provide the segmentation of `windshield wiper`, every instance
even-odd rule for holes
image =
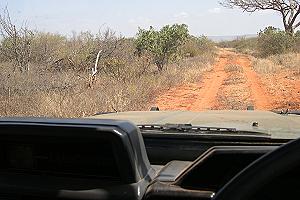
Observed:
[[[285,109],[287,110],[277,111],[272,111],[275,113],[282,115],[300,115],[300,110],[293,110]]]
[[[161,125],[153,124],[150,124],[146,125],[138,125],[138,127],[142,130],[156,130],[166,132],[175,132],[173,131],[180,132],[192,132],[211,131],[221,131],[232,132],[236,132],[236,129],[234,128],[227,128],[211,127],[197,126],[193,126],[190,124],[167,124]]]
[[[269,137],[272,135],[265,133],[261,132],[249,131],[244,131],[238,130],[235,128],[214,127],[198,126],[194,126],[191,124],[166,124],[162,125],[152,124],[145,124],[143,125],[138,125],[138,126],[142,132],[153,131],[164,133],[179,133],[200,134],[220,134],[241,135],[246,135],[265,136]]]

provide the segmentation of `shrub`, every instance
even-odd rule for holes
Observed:
[[[131,40],[124,40],[114,52],[111,56],[102,60],[101,65],[100,72],[113,79],[123,82],[121,83],[129,82],[138,77],[140,77],[150,72],[151,59],[146,53],[139,57],[135,56],[135,46]]]
[[[300,52],[300,30],[299,30],[295,33],[294,37],[295,35],[295,42],[293,50],[296,52]]]
[[[12,21],[10,17],[9,13],[7,9],[5,9],[3,14],[0,14],[0,36],[1,40],[0,47],[0,51],[1,59],[14,63],[14,70],[18,68],[22,72],[29,70],[29,65],[31,54],[31,45],[34,35],[34,31],[30,30],[25,25],[21,27],[16,26]]]
[[[214,52],[215,50],[215,44],[214,42],[210,40],[205,36],[198,37],[190,36],[187,41],[183,44],[181,48],[181,52],[182,56],[187,57],[193,57],[198,56],[202,54]]]
[[[165,73],[158,73],[156,66],[152,64],[154,54],[148,48],[137,57],[135,39],[127,39],[117,35],[109,29],[95,34],[88,32],[82,32],[71,37],[67,37],[57,34],[39,32],[25,29],[31,34],[23,38],[22,32],[19,33],[20,45],[26,49],[25,53],[19,55],[26,59],[25,67],[31,65],[26,69],[26,74],[14,70],[15,58],[5,57],[0,53],[0,106],[0,116],[41,116],[64,117],[81,117],[91,115],[97,112],[103,112],[116,110],[120,111],[139,110],[148,110],[156,95],[160,92],[183,82],[198,81],[202,71],[206,70],[214,61],[215,54],[207,49],[213,45],[205,38],[194,38],[195,47],[200,54],[196,57],[178,60],[171,66],[165,69]],[[154,44],[161,45],[157,50],[159,59],[162,51],[166,53],[165,62],[174,55],[179,54],[179,49],[187,36],[187,27],[183,25],[164,26],[159,32],[160,36]],[[90,84],[90,70],[94,65],[97,55],[101,51],[97,72],[97,78],[92,86]],[[10,39],[1,37],[1,51],[10,50]]]
[[[73,70],[53,71],[46,70],[41,73],[39,65],[33,65],[28,73],[11,73],[11,68],[10,64],[0,63],[0,68],[2,73],[0,73],[0,103],[2,106],[0,110],[0,116],[40,116],[63,117],[80,117],[89,116],[98,112],[114,111],[147,110],[149,109],[155,98],[159,93],[175,85],[193,81],[198,82],[202,72],[208,69],[211,65],[213,61],[213,55],[209,58],[197,57],[185,59],[178,63],[174,63],[163,73],[157,73],[156,66],[145,66],[145,72],[143,72],[142,62],[147,63],[147,58],[137,58],[131,61],[125,57],[118,62],[118,55],[126,54],[128,49],[124,47],[124,51],[121,49],[114,53],[114,67],[119,67],[120,73],[120,77],[125,78],[125,82],[109,72],[101,71],[96,82],[91,89],[87,87],[88,77],[86,73],[82,71],[77,72]],[[108,57],[107,62],[111,61]]]
[[[276,28],[272,27],[268,27],[261,31],[260,31],[258,39],[258,44],[260,55],[264,57],[272,55],[285,53],[291,50],[292,50],[293,46],[295,42],[295,38],[289,34],[286,33],[286,32]]]
[[[31,61],[32,63],[36,63],[43,64],[47,66],[52,64],[61,57],[62,53],[62,51],[64,51],[66,47],[65,47],[67,40],[67,38],[61,35],[57,34],[39,32],[37,33],[36,33],[33,39],[31,47],[32,48]]]
[[[223,41],[218,43],[218,46],[222,48],[233,48],[237,50],[238,50],[238,52],[250,54],[256,54],[257,50],[257,37],[249,38],[241,37],[231,41]]]
[[[178,53],[178,47],[183,44],[188,37],[188,29],[187,25],[183,24],[180,25],[178,24],[171,25],[173,26],[167,25],[165,26],[158,31],[157,31],[151,26],[149,30],[139,29],[135,43],[137,51],[140,56],[143,51],[151,52],[155,63],[159,71],[163,70],[165,65],[174,54]]]

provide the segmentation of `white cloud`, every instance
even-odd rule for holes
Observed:
[[[218,7],[207,10],[209,11],[207,12],[212,13],[216,14],[221,13],[221,8],[216,8]]]

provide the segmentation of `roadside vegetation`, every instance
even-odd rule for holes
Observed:
[[[0,48],[0,116],[40,116],[63,117],[81,117],[88,116],[101,112],[108,112],[138,110],[148,110],[157,94],[173,86],[186,81],[192,82],[199,80],[202,71],[208,70],[215,59],[215,44],[205,37],[196,37],[189,35],[187,26],[178,24],[165,26],[160,30],[156,30],[152,27],[148,30],[139,29],[136,38],[126,38],[117,34],[110,29],[100,30],[96,35],[89,32],[74,33],[71,37],[29,29],[27,26],[19,27],[14,24],[7,10],[0,16],[0,31],[1,35]]]
[[[257,54],[258,48],[258,44],[257,37],[250,38],[240,37],[236,39],[231,41],[222,41],[217,44],[219,48],[228,48],[232,49],[237,52],[253,55]]]
[[[299,74],[300,64],[300,32],[298,31],[293,36],[281,30],[272,27],[268,27],[258,35],[258,55],[256,59],[254,59],[253,66],[256,71],[266,73],[275,73],[281,70],[290,70],[292,73]]]
[[[277,72],[281,70],[287,69],[292,71],[299,72],[300,66],[300,31],[298,31],[292,35],[289,34],[284,31],[277,28],[271,27],[266,27],[264,30],[260,31],[257,37],[251,38],[241,38],[231,41],[225,41],[218,43],[218,46],[224,48],[231,48],[240,53],[244,53],[253,56],[253,66],[256,71],[264,74]]]
[[[273,55],[266,58],[254,58],[253,61],[253,66],[256,71],[264,74],[275,73],[279,72],[281,70],[288,70],[298,76],[300,75],[300,53],[296,53],[293,52],[289,53],[281,54],[277,55]]]
[[[253,66],[258,72],[267,73],[273,73],[281,70],[288,69],[294,71],[299,72],[300,55],[300,29],[299,31],[300,23],[299,19],[300,11],[300,4],[299,0],[282,1],[280,0],[267,1],[259,0],[255,1],[249,0],[224,0],[219,3],[225,7],[230,9],[237,8],[245,12],[251,13],[261,11],[272,11],[279,14],[281,16],[284,29],[282,30],[269,26],[259,32],[257,37],[253,38],[240,38],[233,41],[225,42],[220,42],[217,46],[229,48],[234,48],[237,52],[249,54],[255,57]]]

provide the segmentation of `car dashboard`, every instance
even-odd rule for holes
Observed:
[[[152,199],[212,199],[219,190],[238,173],[258,158],[272,151],[288,141],[276,139],[255,139],[239,137],[233,139],[223,139],[219,137],[185,136],[172,137],[162,134],[158,135],[150,132],[144,133],[135,125],[127,121],[84,119],[45,119],[37,118],[31,119],[9,118],[0,120],[0,199],[19,200],[54,199]]]

